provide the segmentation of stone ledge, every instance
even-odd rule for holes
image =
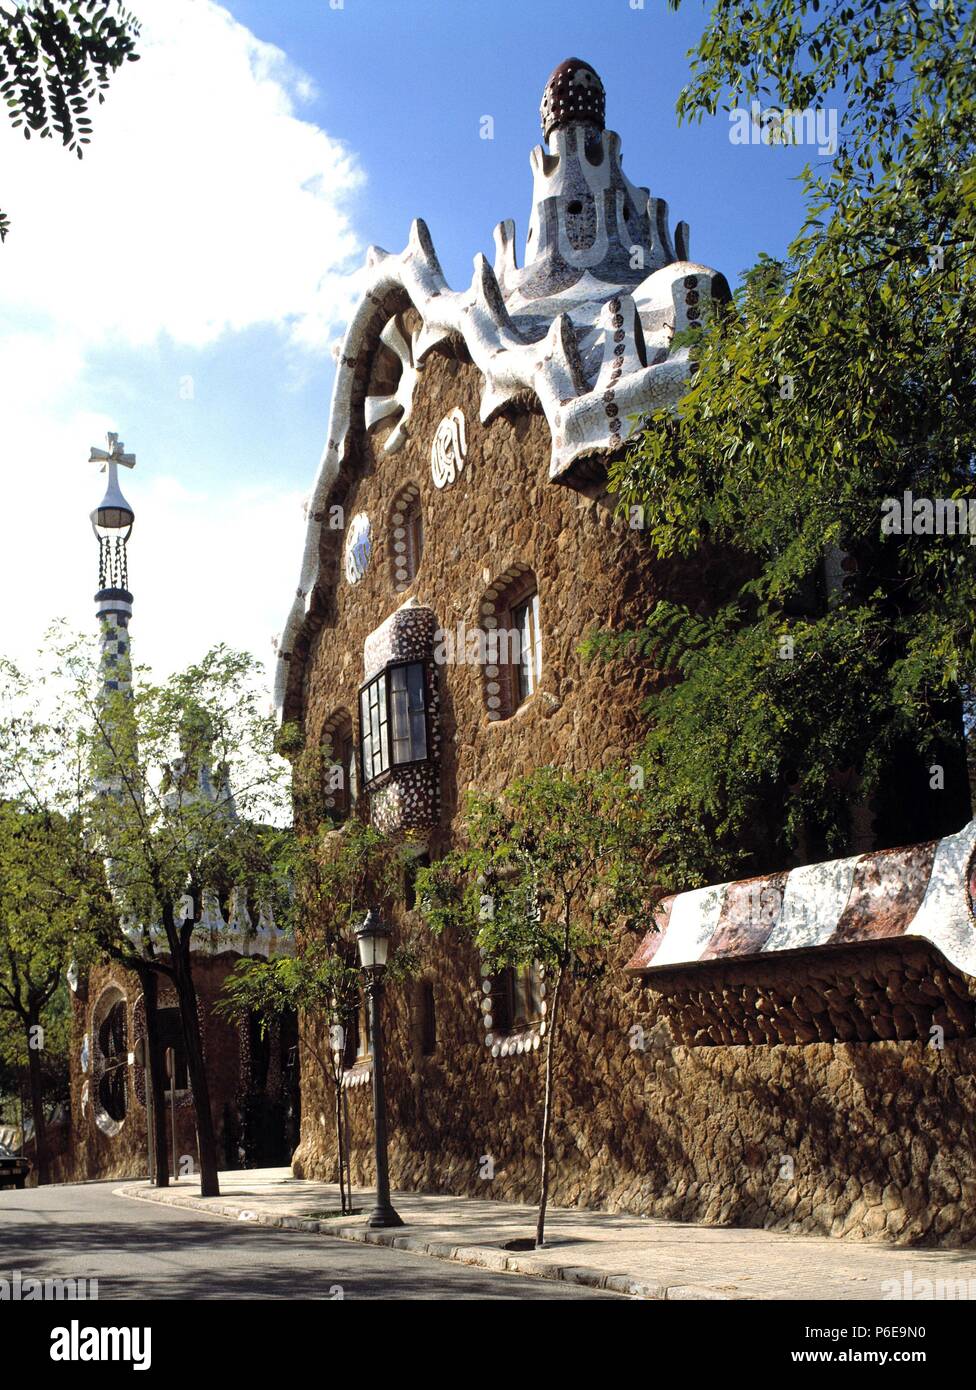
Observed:
[[[725,1299],[733,1296],[703,1287],[652,1285],[623,1274],[612,1274],[587,1266],[547,1264],[539,1265],[523,1257],[515,1257],[492,1246],[454,1246],[444,1242],[428,1241],[420,1236],[405,1236],[395,1230],[371,1230],[364,1226],[332,1226],[327,1222],[273,1213],[263,1213],[246,1206],[223,1202],[218,1206],[203,1206],[201,1197],[175,1193],[168,1189],[150,1191],[119,1187],[113,1195],[169,1206],[175,1206],[225,1218],[278,1229],[326,1235],[336,1239],[379,1245],[498,1272],[510,1272],[546,1280],[579,1284],[642,1300],[693,1299]]]

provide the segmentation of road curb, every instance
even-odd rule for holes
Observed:
[[[586,1266],[550,1264],[538,1265],[496,1246],[456,1245],[394,1230],[371,1230],[363,1226],[339,1226],[327,1221],[257,1211],[242,1203],[223,1202],[202,1208],[199,1197],[176,1195],[164,1196],[158,1192],[121,1187],[116,1189],[116,1195],[166,1206],[211,1213],[225,1218],[278,1229],[326,1235],[346,1241],[378,1245],[497,1272],[510,1272],[555,1282],[572,1283],[620,1294],[634,1299],[655,1301],[701,1299],[726,1301],[736,1296],[704,1286],[652,1284],[629,1275],[609,1272]]]

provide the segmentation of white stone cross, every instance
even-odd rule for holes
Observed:
[[[107,451],[91,446],[89,462],[99,462],[102,466],[101,471],[108,469],[111,480],[116,477],[118,463],[130,469],[136,465],[136,455],[124,452],[124,444],[119,439],[117,433],[109,432],[106,437],[109,447]]]

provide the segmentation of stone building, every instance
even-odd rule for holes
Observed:
[[[625,176],[618,136],[604,127],[604,87],[591,66],[571,58],[552,73],[541,106],[544,144],[532,151],[533,204],[521,268],[510,220],[496,227],[494,267],[478,254],[468,289],[449,289],[425,224],[417,220],[400,255],[369,251],[366,287],[341,347],[326,445],[311,500],[300,584],[279,645],[277,695],[281,716],[344,769],[331,815],[364,815],[388,831],[414,831],[432,860],[453,844],[464,789],[500,792],[516,774],[550,763],[578,770],[628,757],[640,738],[644,674],[624,662],[583,664],[577,646],[588,628],[636,622],[658,595],[689,595],[714,582],[709,558],[664,570],[607,497],[606,469],[643,412],[679,399],[691,366],[676,336],[730,291],[722,275],[690,259],[688,227],[669,228],[667,204]],[[644,941],[621,939],[604,986],[575,984],[565,1006],[553,1202],[838,1235],[957,1241],[973,1237],[972,924],[968,879],[973,826],[901,853],[871,854],[677,896]],[[489,976],[467,945],[429,940],[419,979],[388,995],[386,1014],[392,1184],[403,1188],[533,1200],[536,1193],[541,1056],[547,984],[537,971]],[[302,1138],[293,1164],[300,1175],[334,1175],[331,1104],[310,1068],[304,1078]],[[359,1037],[345,1072],[356,1181],[370,1184],[369,1038]]]
[[[297,1024],[288,1018],[263,1033],[256,1018],[234,1024],[216,1014],[214,1006],[227,976],[241,956],[269,956],[290,950],[290,940],[262,915],[254,922],[245,905],[236,900],[224,910],[216,900],[208,903],[206,919],[193,932],[194,978],[219,1159],[228,1168],[287,1163],[298,1137]],[[143,986],[137,973],[114,961],[69,972],[73,1014],[70,1065],[71,1103],[70,1151],[61,1157],[60,1172],[71,1179],[136,1176],[147,1172],[147,1069],[135,1058],[146,1031]],[[91,516],[100,551],[100,584],[95,600],[100,632],[100,674],[105,694],[128,690],[131,682],[130,621],[133,599],[128,587],[127,542],[135,515],[118,486],[118,463],[135,464],[114,435],[109,436],[109,451],[92,451],[110,472],[106,497]],[[162,1047],[172,1050],[175,1085],[168,1084],[166,1114],[156,1120],[166,1126],[168,1153],[196,1160],[196,1129],[178,1002],[173,987],[160,978],[157,1005]],[[215,783],[209,766],[191,768],[192,794],[234,814],[229,788]],[[137,951],[146,937],[152,938],[155,954],[166,959],[165,936],[158,924],[131,923],[124,929]],[[111,786],[96,777],[95,793],[112,794]]]

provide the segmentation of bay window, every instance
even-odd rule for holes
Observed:
[[[393,768],[424,761],[428,758],[426,675],[424,662],[411,662],[388,666],[360,690],[361,758],[364,783],[374,783]]]

